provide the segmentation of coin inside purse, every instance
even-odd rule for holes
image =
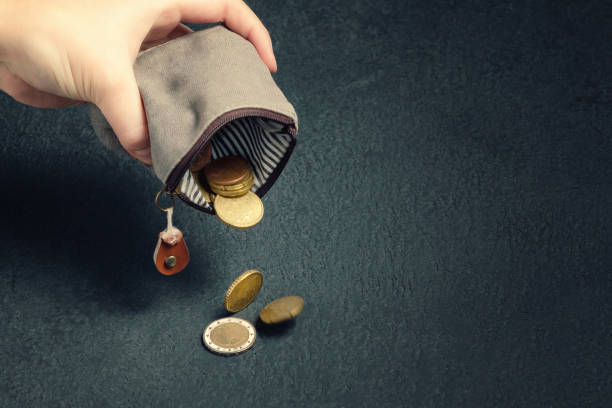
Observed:
[[[258,116],[248,116],[236,119],[226,124],[213,134],[203,146],[193,156],[192,162],[197,159],[199,151],[211,146],[211,160],[216,160],[226,156],[237,155],[246,159],[253,174],[254,180],[251,190],[261,198],[275,181],[284,167],[296,143],[294,133],[295,127],[271,119]],[[214,205],[210,191],[205,179],[203,170],[194,173],[186,165],[186,170],[176,190],[179,197],[189,205],[201,211],[214,214]]]

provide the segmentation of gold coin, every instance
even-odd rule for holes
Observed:
[[[260,317],[261,321],[267,324],[275,324],[285,322],[294,319],[302,312],[304,305],[304,300],[299,296],[288,296],[286,297],[280,298],[273,301],[264,307],[260,313]]]
[[[213,352],[225,355],[233,355],[241,353],[249,349],[254,343],[256,336],[255,329],[252,324],[245,320],[233,317],[229,317],[214,321],[207,326],[203,334],[203,342],[206,347]]]
[[[227,197],[236,197],[241,196],[245,194],[250,190],[254,183],[254,178],[253,173],[249,171],[247,178],[243,181],[239,183],[232,185],[225,186],[223,185],[218,185],[211,182],[209,185],[212,191],[220,195]]]
[[[245,272],[235,279],[228,289],[225,296],[224,303],[226,310],[233,313],[240,311],[250,304],[258,294],[261,288],[263,281],[263,276],[261,272],[253,269]]]
[[[252,227],[258,223],[262,218],[264,213],[264,208],[261,199],[254,193],[249,191],[243,196],[230,198],[217,195],[214,201],[214,207],[217,217],[226,224],[232,227],[240,229],[244,229]]]

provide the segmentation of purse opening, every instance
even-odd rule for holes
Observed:
[[[285,124],[267,118],[250,116],[237,119],[226,124],[213,135],[208,143],[212,144],[211,160],[215,160],[226,156],[235,155],[241,156],[247,160],[254,177],[254,183],[251,191],[261,196],[265,193],[278,176],[292,151],[296,141],[295,137]],[[214,214],[214,207],[209,194],[191,171],[187,170],[182,178],[178,189],[179,197],[189,205],[202,211]],[[205,144],[202,149],[209,145]]]

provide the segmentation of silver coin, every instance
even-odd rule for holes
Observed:
[[[203,334],[203,343],[209,350],[215,353],[225,355],[234,355],[239,354],[247,350],[255,343],[256,333],[254,326],[246,320],[234,317],[228,317],[214,321],[207,326]]]

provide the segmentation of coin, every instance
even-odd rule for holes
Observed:
[[[225,186],[234,185],[243,181],[249,175],[250,171],[247,160],[239,156],[227,156],[210,162],[204,169],[205,175],[208,182],[217,185]]]
[[[243,196],[230,198],[217,195],[214,201],[214,208],[217,216],[221,221],[230,226],[240,229],[244,229],[252,227],[258,223],[262,218],[264,214],[264,208],[261,199],[254,193],[249,191]]]
[[[225,185],[220,185],[209,182],[209,186],[212,191],[220,195],[227,197],[236,197],[241,196],[245,194],[250,190],[254,183],[254,178],[253,173],[249,170],[246,178],[242,181],[236,184],[224,186]]]
[[[286,296],[288,297],[279,298],[273,301],[264,307],[260,313],[259,318],[260,316],[261,321],[267,324],[275,324],[285,322],[294,319],[302,312],[304,305],[304,300],[299,296]]]
[[[190,163],[190,170],[193,172],[198,172],[203,168],[209,163],[211,159],[212,149],[212,145],[208,144],[205,148],[202,149]]]
[[[228,289],[225,296],[224,303],[226,310],[233,313],[240,311],[250,304],[255,298],[260,291],[263,281],[263,276],[260,271],[253,269],[245,272],[235,279]]]
[[[207,326],[203,334],[203,343],[210,351],[224,355],[234,355],[239,354],[249,349],[254,343],[256,336],[255,329],[252,324],[245,320],[233,317],[228,317],[214,321]]]

